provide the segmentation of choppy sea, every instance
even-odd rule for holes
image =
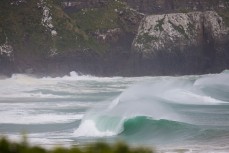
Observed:
[[[21,139],[22,135],[26,134],[29,142],[33,144],[49,147],[60,145],[64,146],[77,145],[82,145],[99,141],[104,141],[110,143],[118,141],[123,141],[131,145],[141,145],[155,148],[158,152],[173,153],[179,152],[196,153],[202,152],[223,153],[229,152],[229,71],[225,69],[222,73],[214,74],[185,76],[141,77],[105,77],[81,76],[74,72],[67,76],[54,78],[48,77],[39,78],[23,74],[15,74],[10,78],[4,78],[0,79],[0,135],[5,136],[12,140],[16,141]]]

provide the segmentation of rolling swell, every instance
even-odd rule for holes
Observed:
[[[180,143],[193,141],[195,145],[197,142],[205,140],[207,141],[213,138],[216,142],[220,141],[223,135],[229,135],[229,118],[228,114],[229,102],[229,75],[228,71],[225,71],[220,74],[197,76],[171,77],[156,77],[139,84],[133,86],[127,89],[110,103],[100,108],[95,109],[87,113],[75,133],[75,137],[94,137],[115,136],[123,138],[129,142],[138,142],[160,144],[169,142],[170,143]]]
[[[133,118],[129,119],[124,122],[124,129],[122,133],[120,134],[127,135],[131,135],[135,134],[139,132],[147,134],[149,134],[150,130],[152,133],[152,131],[157,134],[166,134],[164,133],[170,134],[177,131],[181,131],[188,132],[185,130],[196,129],[197,129],[197,127],[193,125],[185,123],[173,121],[161,119],[162,120],[154,120],[144,116],[140,116]]]
[[[124,128],[120,135],[128,139],[143,141],[150,141],[150,143],[160,143],[164,142],[165,143],[172,140],[173,141],[180,141],[186,139],[190,139],[200,130],[197,126],[185,123],[175,121],[160,119],[162,120],[154,120],[148,117],[143,116],[139,116],[134,118],[125,121],[123,126]]]

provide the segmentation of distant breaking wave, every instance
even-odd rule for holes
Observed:
[[[192,140],[196,138],[207,139],[206,132],[213,132],[213,137],[222,136],[225,132],[229,134],[229,121],[225,123],[225,115],[229,108],[229,71],[225,71],[219,74],[212,74],[200,76],[168,77],[160,77],[132,86],[126,90],[108,105],[103,107],[93,109],[86,114],[81,122],[80,126],[74,131],[74,136],[79,137],[103,137],[119,135],[127,139],[131,139],[141,141],[145,140],[146,141],[150,140],[151,142],[158,141],[166,142],[168,140],[175,139],[172,141]]]

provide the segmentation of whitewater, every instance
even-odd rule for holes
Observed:
[[[9,78],[0,78],[0,135],[16,141],[21,139],[22,135],[26,134],[30,143],[48,147],[52,147],[58,145],[66,146],[75,145],[82,145],[98,141],[105,141],[111,143],[118,141],[124,141],[131,145],[141,145],[155,148],[159,152],[168,153],[175,152],[195,152],[197,153],[214,152],[218,153],[229,152],[229,71],[225,69],[222,73],[214,74],[183,76],[134,77],[98,77],[83,75],[79,75],[75,72],[71,72],[68,76],[54,78],[50,77],[39,78],[23,74],[15,74]]]

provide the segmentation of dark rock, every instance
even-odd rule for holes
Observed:
[[[208,73],[212,71],[223,70],[229,66],[228,57],[229,32],[229,28],[225,26],[221,17],[215,11],[208,11],[204,12],[178,13],[159,15],[152,15],[148,16],[143,20],[133,44],[133,50],[137,52],[143,61],[142,67],[147,67],[142,69],[149,73],[160,73],[164,75],[167,75],[175,73],[181,74],[183,73],[187,74],[198,73]]]
[[[8,75],[14,73],[32,73],[41,76],[45,75],[56,76],[68,74],[71,70],[79,73],[96,75],[101,76],[112,76],[117,75],[130,76],[153,75],[172,75],[195,74],[214,72],[218,72],[229,67],[229,37],[228,33],[229,17],[228,9],[229,5],[229,0],[58,0],[58,2],[50,0],[45,0],[38,6],[37,1],[33,0],[27,1],[12,0],[10,1],[0,1],[0,45],[1,49],[0,60],[0,73]],[[146,20],[153,14],[158,14],[158,19],[153,21]],[[7,47],[12,49],[12,56],[8,56]],[[7,40],[10,45],[4,46]],[[141,27],[147,27],[143,31]],[[211,10],[207,13],[202,13],[209,10]]]

